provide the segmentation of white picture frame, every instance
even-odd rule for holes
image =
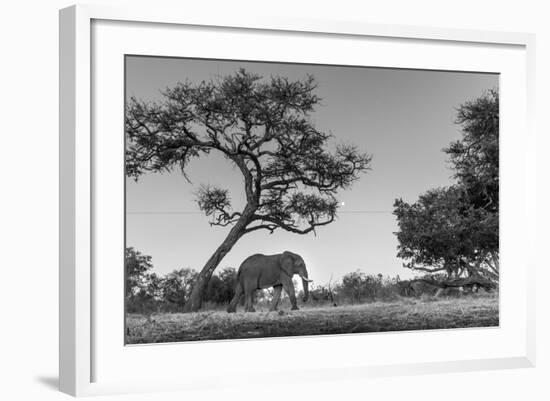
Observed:
[[[441,29],[424,27],[377,25],[360,22],[309,20],[270,17],[242,18],[237,15],[189,15],[181,10],[169,10],[152,7],[113,8],[108,6],[79,5],[60,10],[60,329],[60,390],[74,396],[179,389],[196,389],[234,385],[236,376],[246,373],[257,378],[256,384],[262,386],[262,374],[269,373],[287,381],[308,381],[345,378],[363,379],[367,377],[523,367],[535,366],[535,302],[533,273],[536,262],[534,248],[535,216],[535,134],[532,126],[534,106],[534,36],[530,34]],[[111,129],[117,132],[123,126],[118,114],[106,115],[97,97],[117,103],[104,89],[117,90],[121,88],[123,76],[121,55],[129,53],[166,55],[173,52],[174,44],[167,43],[161,50],[158,38],[190,28],[207,43],[209,33],[225,32],[248,41],[260,33],[265,41],[287,40],[322,41],[324,45],[337,38],[343,44],[371,41],[375,55],[370,64],[396,67],[498,72],[502,74],[503,157],[501,174],[505,177],[501,194],[503,199],[502,246],[509,254],[502,260],[501,323],[500,328],[408,333],[313,337],[158,345],[127,347],[110,333],[120,329],[123,318],[118,304],[107,314],[104,301],[94,298],[96,291],[104,292],[111,303],[118,287],[122,303],[122,289],[116,279],[110,286],[96,269],[107,260],[115,264],[123,260],[101,250],[101,240],[121,241],[105,227],[119,218],[120,209],[106,210],[104,204],[112,195],[119,204],[123,178],[119,147],[123,140],[122,131],[109,154],[104,138],[93,134],[117,121]],[[199,364],[191,371],[176,371],[174,367],[183,350],[189,359],[211,351],[230,359],[237,353],[258,353],[267,348],[277,353],[284,347],[303,349],[312,356],[309,365],[294,369],[275,364],[270,370],[240,366],[228,375]],[[430,344],[434,354],[415,352],[406,355],[376,354],[374,349],[382,349],[398,339]],[[320,347],[331,350],[353,347],[372,348],[368,362],[353,356],[315,359],[314,350]],[[160,361],[169,360],[166,370],[147,374],[148,379],[136,377],[133,368],[140,361],[151,370]],[[239,59],[250,57],[238,43],[232,48],[226,44],[214,57]],[[180,54],[203,58],[215,51],[210,49],[179,49]],[[349,57],[348,63],[366,64],[364,60],[355,60],[344,45],[341,54],[329,57]],[[517,267],[518,277],[512,281],[507,274],[505,260]],[[441,352],[447,340],[460,343],[454,353]],[[519,165],[512,169],[505,154],[513,149]],[[273,50],[271,61],[296,61],[296,51],[285,60]],[[101,178],[118,164],[120,170],[111,181]],[[310,53],[303,60],[322,63],[328,60]],[[466,344],[480,343],[479,349],[467,350]],[[462,63],[452,60],[460,54],[465,55]],[[385,51],[393,46],[399,46],[400,52]],[[439,53],[441,60],[434,62],[435,51]],[[266,54],[255,59],[270,60]],[[493,58],[484,54],[493,49]],[[514,249],[505,246],[514,243]]]

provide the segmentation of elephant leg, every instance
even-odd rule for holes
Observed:
[[[250,299],[250,293],[247,291],[245,291],[244,296],[244,311],[247,312],[249,311]]]
[[[255,312],[255,310],[253,306],[254,300],[254,291],[250,291],[244,296],[246,297],[245,306],[245,311],[250,312]]]
[[[255,311],[253,307],[254,295],[255,290],[251,284],[246,282],[244,284],[245,304],[245,312],[253,312]]]
[[[288,281],[290,282],[287,282],[283,283],[283,286],[288,295],[290,299],[291,305],[291,310],[298,310],[297,302],[294,288],[293,284],[291,280]]]
[[[270,311],[276,311],[280,300],[282,289],[283,286],[281,285],[277,285],[272,288],[274,288],[272,305],[270,309]]]
[[[243,289],[240,283],[238,283],[235,290],[235,294],[229,305],[228,309],[227,310],[228,313],[232,313],[236,312],[237,305],[243,293]]]
[[[250,294],[250,304],[249,311],[251,312],[255,312],[254,305],[253,307],[256,297],[255,298],[256,292],[256,290],[252,290]]]

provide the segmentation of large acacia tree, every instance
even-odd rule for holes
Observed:
[[[329,150],[330,135],[316,129],[310,117],[320,99],[315,94],[316,84],[314,78],[309,76],[303,80],[292,81],[284,77],[271,77],[267,79],[242,69],[232,75],[213,81],[196,84],[185,82],[164,90],[162,102],[152,103],[131,98],[126,109],[126,174],[137,180],[142,174],[180,169],[184,175],[187,166],[192,159],[211,152],[219,152],[236,166],[242,175],[246,204],[238,210],[233,209],[228,189],[202,185],[198,191],[198,206],[210,219],[213,226],[231,227],[226,237],[206,262],[199,274],[184,310],[195,311],[200,308],[203,295],[211,276],[222,259],[242,236],[253,231],[266,230],[271,233],[279,229],[298,234],[306,234],[335,220],[338,204],[335,196],[338,190],[347,188],[369,168],[371,157],[351,145],[340,145]]]

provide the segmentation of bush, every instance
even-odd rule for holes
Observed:
[[[194,269],[184,268],[183,269],[175,270],[167,274],[162,278],[160,283],[161,289],[158,300],[162,310],[167,311],[177,311],[181,310],[189,298],[193,284],[197,276],[197,272]]]
[[[204,301],[213,303],[219,305],[229,303],[235,294],[235,289],[237,273],[235,268],[231,267],[227,267],[211,277],[204,297]]]
[[[350,303],[356,303],[394,300],[398,298],[397,278],[384,277],[382,274],[370,275],[358,270],[343,276],[341,284],[337,285],[335,289],[337,294],[337,298]]]
[[[177,269],[162,276],[149,272],[152,268],[151,257],[143,255],[132,248],[126,248],[126,312],[131,313],[137,313],[148,314],[156,312],[180,312],[188,300],[193,286],[198,274],[194,269],[188,268]],[[205,293],[204,301],[205,305],[210,307],[229,303],[234,295],[236,270],[230,266],[212,276]]]
[[[462,292],[455,288],[447,288],[437,294],[439,287],[429,283],[444,280],[445,276],[429,275],[412,280],[400,280],[399,276],[393,277],[367,274],[358,270],[343,276],[339,283],[313,286],[309,289],[310,305],[325,306],[333,306],[371,302],[386,302],[409,297],[419,298],[426,303],[436,299],[435,295],[450,296],[462,296]],[[181,312],[189,297],[198,273],[190,268],[175,270],[163,276],[151,273],[152,265],[150,256],[146,256],[131,248],[126,248],[126,311],[130,313]],[[230,302],[234,295],[237,273],[235,268],[227,267],[212,276],[204,295],[203,309],[221,310]],[[257,290],[254,298],[258,306],[268,308],[272,301],[273,289]],[[289,302],[284,292],[281,299],[281,308]],[[470,296],[480,296],[486,292],[481,290],[476,294],[470,294]],[[303,291],[299,290],[297,295],[300,300],[303,296]]]

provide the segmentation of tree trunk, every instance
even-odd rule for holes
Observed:
[[[235,225],[234,225],[225,239],[208,260],[197,277],[192,289],[190,297],[183,309],[184,312],[193,312],[197,311],[201,308],[203,295],[212,276],[216,268],[225,256],[232,248],[244,233],[247,226],[254,211],[255,210],[247,205],[242,215]]]

